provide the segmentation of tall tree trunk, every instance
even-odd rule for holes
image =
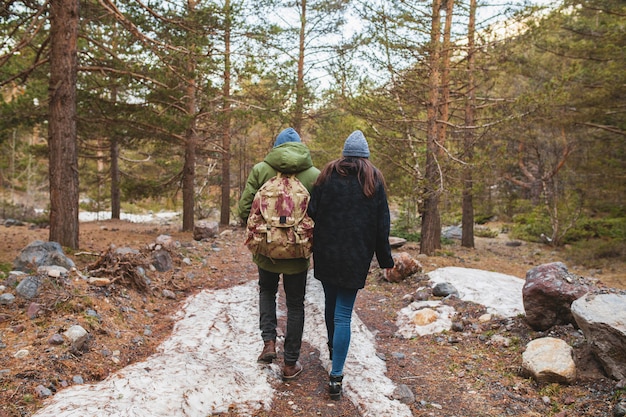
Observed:
[[[443,44],[441,50],[441,85],[440,89],[441,93],[441,97],[439,101],[439,112],[441,122],[438,122],[438,158],[444,155],[444,147],[446,143],[447,127],[446,123],[449,118],[450,84],[450,74],[451,38],[451,34],[453,11],[454,0],[446,0],[446,13],[443,37]]]
[[[115,130],[110,138],[110,156],[109,154],[110,162],[110,174],[111,182],[110,186],[111,200],[111,219],[120,219],[121,213],[120,179],[119,160],[119,143],[117,133]],[[113,86],[111,94],[113,103],[116,103],[117,99],[117,86]]]
[[[467,164],[463,167],[462,178],[463,183],[462,202],[462,231],[461,246],[471,248],[475,247],[474,236],[474,220],[472,163],[474,151],[473,147],[475,135],[473,128],[475,121],[475,110],[476,106],[475,89],[475,40],[476,0],[470,0],[468,31],[467,74],[468,91],[466,99],[465,116],[464,153],[464,159]]]
[[[195,76],[197,68],[195,57],[190,53],[187,65],[187,75],[188,77],[186,91],[186,109],[187,113],[190,118],[190,124],[187,131],[185,141],[185,152],[182,176],[183,212],[183,220],[182,231],[192,231],[194,227],[195,195],[195,177],[196,151],[198,143],[198,137],[196,129],[197,103],[196,99],[197,93],[197,88]],[[197,0],[188,0],[187,5],[189,15],[194,14]],[[194,50],[193,45],[189,50]]]
[[[231,73],[230,50],[231,20],[230,0],[225,0],[225,17],[224,42],[225,46],[223,91],[222,146],[223,150],[222,159],[222,169],[221,204],[220,223],[223,225],[228,225],[230,221],[230,171],[231,149],[231,135],[230,131],[231,111],[230,95]]]
[[[435,250],[440,247],[441,227],[438,207],[439,201],[439,188],[440,175],[439,164],[437,160],[438,146],[437,147],[438,131],[437,117],[439,113],[439,90],[441,85],[440,74],[440,59],[441,55],[440,36],[441,27],[440,16],[441,0],[433,0],[433,9],[430,48],[430,55],[429,96],[427,106],[427,136],[424,199],[422,209],[422,221],[421,230],[420,253],[430,255],[434,254]]]
[[[182,231],[192,231],[194,227],[195,189],[195,177],[196,151],[198,142],[198,138],[196,130],[196,88],[195,80],[191,79],[188,84],[187,91],[187,111],[191,118],[185,141],[185,153],[182,177],[183,207],[183,220]],[[195,67],[195,63],[190,65]]]
[[[119,145],[117,135],[115,132],[110,139],[110,165],[111,187],[111,219],[120,219],[121,213],[120,179],[119,160]]]
[[[49,240],[73,249],[79,248],[79,182],[77,156],[76,115],[77,46],[79,15],[79,0],[51,0],[50,5],[50,68],[49,101],[49,130],[48,134],[49,156],[50,204],[50,227]]]
[[[190,117],[190,125],[187,131],[185,141],[185,150],[182,177],[183,209],[183,220],[182,231],[192,231],[194,227],[195,189],[195,176],[196,154],[198,139],[196,128],[196,122],[197,104],[196,99],[197,87],[193,75],[196,68],[195,61],[190,55],[188,66],[190,76],[186,90],[187,102],[187,113]]]
[[[301,0],[300,24],[299,47],[299,51],[297,69],[296,92],[296,96],[292,127],[299,133],[301,133],[304,111],[304,96],[305,92],[304,73],[305,44],[306,30],[306,18],[307,0]]]
[[[195,129],[195,120],[193,120],[188,132],[185,144],[185,156],[183,170],[182,186],[183,196],[183,222],[182,231],[192,231],[194,227],[194,197],[196,150],[197,146],[197,137]]]

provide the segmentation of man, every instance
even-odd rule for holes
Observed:
[[[299,361],[304,321],[304,301],[309,259],[304,258],[290,259],[272,259],[256,253],[252,259],[258,267],[259,277],[259,294],[260,328],[264,346],[258,360],[260,362],[271,363],[276,357],[276,329],[277,325],[276,308],[276,297],[281,273],[283,277],[283,287],[286,295],[287,317],[287,324],[285,333],[283,379],[288,380],[294,379],[302,372],[303,368]],[[297,177],[310,192],[320,171],[313,166],[309,149],[302,143],[299,134],[292,128],[288,128],[279,133],[272,149],[266,156],[264,160],[253,167],[239,202],[239,215],[245,224],[249,215],[255,194],[264,183],[276,175],[277,171],[288,174],[295,173]]]

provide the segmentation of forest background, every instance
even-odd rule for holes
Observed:
[[[4,0],[0,12],[0,201],[2,218],[15,217],[50,226],[50,240],[78,249],[79,210],[110,211],[112,219],[124,212],[172,210],[182,211],[182,230],[192,230],[196,220],[213,217],[224,225],[236,220],[235,206],[251,167],[268,152],[277,133],[289,125],[296,129],[310,148],[317,167],[338,157],[345,138],[355,129],[363,130],[369,142],[373,161],[385,174],[394,211],[394,235],[420,241],[420,252],[431,256],[441,249],[443,225],[462,225],[462,246],[473,247],[475,234],[493,232],[476,226],[494,218],[506,223],[513,238],[567,247],[576,262],[591,267],[626,258],[626,140],[626,4],[620,0],[564,0],[543,8],[535,4],[464,0],[403,1],[325,0],[175,0]]]

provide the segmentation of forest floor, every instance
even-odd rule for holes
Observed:
[[[55,392],[75,383],[73,376],[80,375],[85,383],[96,383],[125,366],[146,359],[171,333],[175,322],[173,318],[186,298],[201,291],[227,288],[257,279],[256,268],[243,244],[243,228],[231,226],[217,238],[196,242],[190,233],[182,233],[177,225],[135,223],[111,220],[80,223],[80,249],[68,253],[83,274],[108,252],[112,245],[144,251],[160,235],[169,235],[181,245],[172,251],[174,270],[163,273],[150,272],[151,290],[145,291],[121,280],[107,288],[90,286],[82,279],[54,283],[46,288],[36,301],[42,308],[39,315],[32,319],[27,316],[28,303],[18,297],[13,305],[0,305],[0,417],[30,416],[45,404],[35,387],[42,386]],[[476,417],[481,416],[613,416],[613,406],[625,390],[616,388],[616,382],[606,378],[577,331],[570,326],[554,328],[544,334],[530,330],[521,316],[484,325],[477,319],[487,311],[483,306],[457,300],[452,302],[467,330],[407,339],[396,336],[396,313],[411,302],[407,295],[428,284],[426,275],[416,275],[400,283],[385,282],[374,262],[366,288],[359,293],[355,310],[368,329],[376,335],[377,352],[386,359],[387,375],[395,384],[408,386],[415,397],[409,406],[414,416]],[[411,242],[396,250],[407,252],[419,260],[427,273],[441,267],[454,266],[497,272],[523,278],[531,267],[555,261],[563,261],[572,273],[592,278],[609,287],[626,289],[626,264],[616,263],[602,270],[588,270],[569,264],[563,252],[544,245],[523,242],[520,246],[507,246],[508,236],[501,234],[495,238],[477,238],[475,249],[462,248],[457,242],[445,246],[436,257],[418,256],[419,246]],[[271,411],[260,411],[257,416],[360,416],[359,407],[346,399],[331,402],[326,394],[327,373],[320,360],[321,352],[305,343],[300,357],[306,371],[294,382],[277,384]],[[578,369],[578,381],[569,385],[537,383],[521,373],[521,353],[529,340],[546,335],[560,337],[572,344]],[[24,247],[35,240],[48,241],[48,230],[19,226],[0,226],[0,265],[10,264]],[[51,335],[64,331],[73,324],[81,324],[92,336],[85,348],[78,352],[49,345]],[[507,346],[490,343],[490,337],[497,332],[514,342]],[[98,320],[84,313],[86,309],[97,311]],[[163,297],[165,288],[175,293],[175,298]],[[26,357],[14,354],[21,350],[29,350]],[[146,314],[125,315],[128,310]],[[220,414],[235,416],[235,411]]]

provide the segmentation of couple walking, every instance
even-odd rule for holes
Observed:
[[[273,147],[264,160],[253,167],[239,202],[239,215],[245,222],[248,218],[254,197],[258,189],[278,172],[294,174],[311,193],[307,214],[314,220],[313,245],[314,277],[321,281],[325,295],[325,320],[332,368],[329,373],[329,392],[331,399],[337,400],[341,398],[344,366],[349,349],[351,333],[351,317],[358,290],[364,287],[370,264],[375,253],[381,268],[392,268],[394,264],[388,239],[390,228],[390,218],[383,174],[369,161],[370,152],[368,144],[362,132],[357,130],[346,139],[341,157],[327,164],[321,172],[313,166],[309,150],[302,142],[294,128],[287,128],[278,135]],[[276,358],[276,297],[281,273],[286,296],[287,318],[284,345],[283,380],[295,379],[304,370],[299,360],[304,322],[304,300],[309,258],[273,260],[258,254],[252,257],[259,271],[259,294],[260,328],[264,346],[258,361],[270,363]]]

